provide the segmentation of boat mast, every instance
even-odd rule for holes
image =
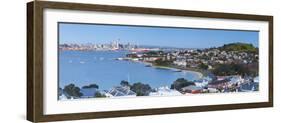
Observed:
[[[127,81],[130,82],[130,76],[128,72],[127,77]]]

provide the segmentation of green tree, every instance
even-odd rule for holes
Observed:
[[[100,87],[96,84],[89,84],[91,85],[87,85],[82,87],[83,89],[94,88],[98,89]]]
[[[138,96],[148,96],[151,91],[152,91],[151,87],[147,84],[145,84],[138,82],[139,83],[135,83],[131,86],[131,90],[135,92],[137,95]]]
[[[133,58],[138,58],[138,55],[136,54],[127,54],[126,57]]]
[[[67,95],[67,98],[71,98],[71,97],[75,98],[79,98],[83,95],[80,91],[80,88],[75,86],[74,84],[70,84],[66,86],[65,86],[63,90],[63,93],[64,91]]]
[[[95,93],[95,97],[98,98],[105,98],[106,96],[98,91]]]
[[[219,47],[220,50],[229,51],[242,51],[251,52],[255,52],[258,50],[251,44],[250,44],[238,42],[239,43],[232,43],[223,45],[225,46]]]
[[[258,75],[258,65],[256,64],[238,64],[232,63],[230,64],[220,64],[216,65],[212,72],[216,75],[219,76],[237,75],[241,75],[243,76],[247,75],[254,76]]]
[[[158,59],[154,61],[154,64],[158,66],[168,66],[172,64],[172,61],[165,60],[161,59]]]
[[[218,76],[222,76],[233,75],[237,74],[234,69],[231,68],[233,68],[231,64],[217,64],[213,70],[212,72],[216,75]]]
[[[126,86],[130,87],[130,85],[128,81],[122,80],[120,83],[121,86]]]
[[[201,63],[201,65],[200,63],[198,67],[201,69],[207,70],[208,69],[208,65],[207,65],[203,63]]]
[[[181,90],[181,88],[192,85],[196,85],[194,83],[183,78],[178,78],[176,81],[175,80],[171,86],[171,89],[175,89],[179,91]]]

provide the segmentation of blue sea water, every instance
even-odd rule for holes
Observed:
[[[159,69],[152,67],[148,67],[144,64],[139,62],[126,61],[116,60],[118,58],[124,57],[129,51],[59,51],[59,86],[63,88],[66,85],[72,83],[80,87],[94,83],[98,85],[101,90],[107,90],[115,86],[118,86],[122,80],[129,81],[132,85],[132,83],[141,82],[149,85],[153,88],[164,86],[169,86],[178,78],[184,78],[188,80],[194,80],[199,78],[198,74],[191,72],[175,72],[174,70],[166,69]]]

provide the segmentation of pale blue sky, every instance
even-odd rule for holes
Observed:
[[[205,48],[221,46],[224,44],[238,42],[250,43],[257,47],[258,47],[258,38],[259,32],[255,31],[249,31],[227,30],[223,30],[201,29],[179,28],[152,27],[129,26],[111,25],[82,24],[65,23],[59,23],[59,44],[68,43],[96,43],[100,44],[104,43],[108,43],[112,41],[120,39],[120,43],[126,43],[130,42],[135,44],[136,43],[140,45],[166,46],[172,47],[185,48]]]

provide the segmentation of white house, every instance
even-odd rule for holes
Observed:
[[[164,87],[160,87],[155,89],[157,91],[153,92],[151,92],[150,91],[149,96],[176,96],[183,95],[181,93],[176,90],[171,89],[167,86],[162,86]]]
[[[105,94],[106,96],[111,97],[121,97],[119,96],[126,97],[136,97],[136,93],[132,91],[131,91],[129,87],[118,86],[113,88]]]
[[[244,79],[240,76],[232,76],[230,79],[229,83],[234,84],[239,84],[244,82]]]
[[[173,61],[173,64],[180,66],[186,66],[187,64],[188,63],[184,60],[175,60],[177,61]]]
[[[258,76],[254,78],[254,82],[257,83],[259,83],[259,77]]]

